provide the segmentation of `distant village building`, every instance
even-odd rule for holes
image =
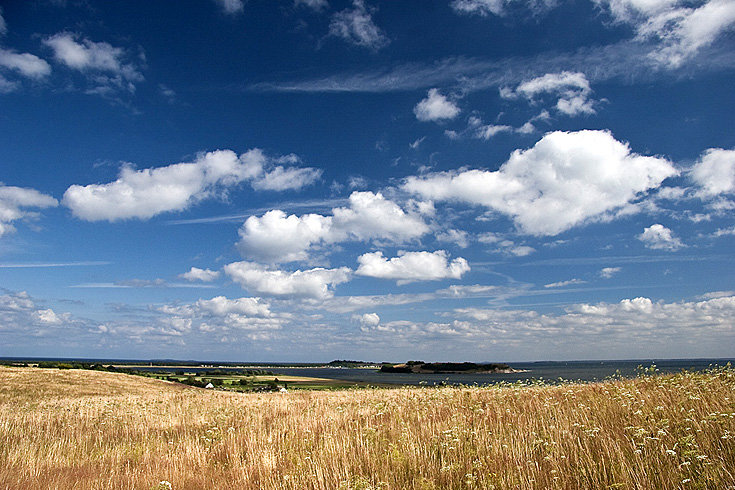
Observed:
[[[211,382],[209,383],[204,387],[207,389],[213,389],[214,387],[214,386]]]

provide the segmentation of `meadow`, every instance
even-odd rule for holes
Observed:
[[[302,489],[589,489],[735,489],[735,370],[720,368],[701,373],[647,376],[589,384],[533,385],[514,384],[489,387],[384,388],[278,393],[242,393],[206,390],[144,377],[94,371],[1,367],[0,372],[0,488],[9,489]]]

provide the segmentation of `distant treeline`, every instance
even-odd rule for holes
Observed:
[[[344,367],[351,368],[349,367],[370,366],[376,366],[381,364],[379,363],[362,361],[348,360],[333,360],[326,365],[333,367]]]
[[[215,366],[229,368],[237,368],[243,366],[262,368],[274,366],[283,367],[316,367],[323,366],[323,363],[248,362],[210,361],[179,360],[171,359],[136,360],[118,359],[96,359],[54,358],[30,358],[11,357],[9,358],[0,358],[0,365],[17,366],[25,366],[36,365],[42,362],[53,362],[69,364],[79,363],[86,364],[121,365],[147,367],[159,367],[176,366],[198,368],[207,368]]]
[[[226,369],[228,370],[220,369],[213,369],[211,370],[203,370],[196,373],[197,376],[253,376],[274,375],[274,372],[264,369]],[[181,370],[177,370],[174,374],[180,376],[185,375],[185,371]]]
[[[142,364],[138,367],[133,368],[125,367],[117,367],[111,364],[94,363],[74,361],[44,361],[32,362],[1,360],[0,365],[22,367],[35,366],[39,368],[72,369],[77,369],[90,370],[149,376],[162,376],[174,374],[178,376],[186,376],[185,370],[177,370],[176,372],[154,371],[145,370],[146,365]],[[214,369],[196,372],[197,376],[241,376],[274,375],[271,371],[263,369],[239,369],[235,370]]]
[[[112,365],[106,365],[99,363],[73,362],[47,361],[29,362],[7,361],[2,361],[0,364],[14,366],[21,366],[25,367],[30,366],[35,366],[39,368],[70,369],[77,369],[124,373],[125,374],[142,374],[141,371],[128,368],[117,368]]]
[[[481,364],[469,362],[458,363],[454,362],[434,363],[426,363],[423,361],[409,361],[403,364],[382,364],[380,371],[388,373],[455,373],[478,372],[498,372],[511,369],[509,365],[502,363],[483,363]]]

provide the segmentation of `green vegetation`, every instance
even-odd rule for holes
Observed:
[[[204,389],[210,382],[216,390],[243,392],[268,392],[279,391],[284,388],[302,390],[331,390],[368,385],[366,383],[307,377],[278,375],[267,369],[254,368],[226,369],[215,368],[201,370],[200,365],[188,364],[177,366],[168,366],[172,370],[163,370],[162,368],[141,363],[122,366],[118,365],[79,361],[21,361],[1,360],[0,365],[12,367],[28,367],[41,369],[84,370],[126,374],[172,382]]]
[[[352,368],[369,367],[377,367],[381,365],[378,363],[361,361],[347,360],[333,360],[326,365],[332,367]]]

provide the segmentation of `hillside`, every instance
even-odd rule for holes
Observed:
[[[333,392],[294,392],[286,394],[242,394],[196,389],[140,377],[100,372],[0,367],[0,488],[87,489],[166,489],[184,489],[229,488],[355,489],[590,488],[727,488],[735,483],[735,371],[723,369],[706,373],[650,377],[585,385],[415,388],[348,390]]]
[[[143,396],[167,393],[178,393],[187,389],[184,385],[157,380],[144,377],[77,369],[71,370],[0,367],[0,403],[31,401],[36,403],[59,399],[76,399],[88,397]]]

